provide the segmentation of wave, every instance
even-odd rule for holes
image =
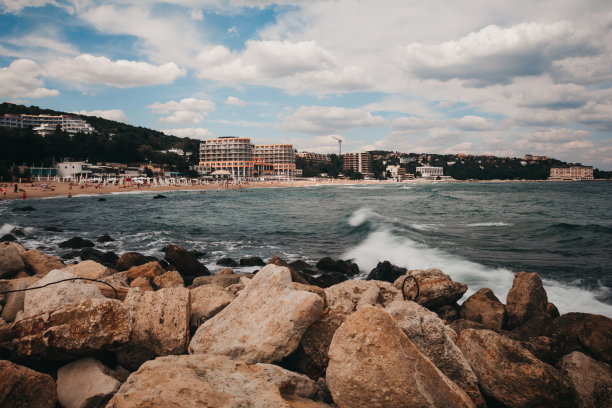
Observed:
[[[359,244],[342,254],[342,259],[353,259],[363,271],[361,277],[365,277],[378,263],[386,260],[396,265],[409,269],[422,269],[435,268],[439,269],[456,281],[468,284],[468,290],[461,301],[466,299],[481,288],[486,287],[491,289],[501,301],[505,302],[507,293],[512,286],[514,274],[511,270],[504,268],[494,268],[470,261],[462,257],[437,248],[432,248],[405,237],[394,235],[390,230],[378,230],[371,233]],[[612,317],[612,306],[601,302],[596,298],[602,296],[602,290],[595,292],[548,279],[544,279],[544,284],[549,300],[557,306],[561,313],[576,312],[596,313]]]
[[[6,223],[1,226],[0,228],[0,236],[2,236],[11,233],[15,228],[16,230],[17,226],[16,224]]]
[[[602,233],[612,233],[612,226],[608,226],[599,224],[582,224],[560,223],[556,223],[551,225],[546,229],[551,229],[557,231],[565,232],[576,231],[584,231]]]
[[[375,211],[371,209],[366,207],[362,207],[351,214],[348,220],[348,224],[353,227],[357,227],[374,218],[378,216],[378,215]]]
[[[497,226],[506,226],[513,225],[508,223],[502,222],[483,222],[481,223],[474,223],[466,224],[466,226],[471,227],[478,227]]]

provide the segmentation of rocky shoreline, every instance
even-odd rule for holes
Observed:
[[[0,406],[23,407],[297,407],[612,407],[612,319],[600,315],[573,313],[561,315],[548,298],[538,274],[517,272],[504,306],[490,289],[483,288],[458,305],[468,287],[436,269],[410,271],[383,261],[364,280],[354,279],[360,268],[350,261],[323,258],[314,266],[302,261],[287,263],[277,256],[266,262],[259,258],[219,259],[217,264],[226,268],[213,274],[198,261],[197,254],[175,245],[166,245],[163,260],[132,252],[118,255],[97,250],[93,242],[75,238],[59,245],[78,251],[80,262],[67,265],[60,259],[36,249],[27,249],[13,241],[0,244]],[[240,266],[262,267],[254,273],[235,273],[233,268]]]

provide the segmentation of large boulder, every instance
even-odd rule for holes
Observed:
[[[47,254],[39,250],[33,249],[25,252],[21,254],[22,257],[25,264],[34,274],[43,275],[47,274],[50,271],[56,269],[61,269],[65,267],[64,263],[59,259],[53,256]]]
[[[216,315],[234,300],[236,296],[220,286],[214,284],[210,284],[191,289],[191,311],[190,326],[192,330],[196,330],[202,323]]]
[[[95,245],[93,242],[87,239],[84,239],[80,237],[74,237],[70,239],[62,242],[57,245],[61,248],[65,248],[78,249],[88,247],[94,247]]]
[[[82,261],[91,260],[110,268],[114,268],[116,267],[119,256],[115,253],[111,251],[105,252],[92,248],[85,248],[78,253]]]
[[[171,270],[161,275],[154,277],[151,282],[155,288],[164,288],[179,287],[184,287],[184,281],[182,277],[179,272],[175,270]]]
[[[4,360],[0,360],[0,406],[14,408],[27,408],[31,407],[44,408],[54,408],[56,405],[57,395],[55,382],[51,376],[37,372],[25,367],[17,365],[9,361]]]
[[[328,350],[335,332],[345,319],[360,307],[367,306],[378,306],[384,308],[395,300],[403,298],[401,293],[389,283],[380,281],[349,280],[325,289],[325,294],[328,306],[323,315],[306,330],[301,342],[301,347],[310,360],[309,365],[311,369],[310,375],[315,376],[323,374],[328,363]]]
[[[320,296],[310,292],[293,289],[290,272],[288,268],[274,265],[268,265],[258,272],[236,299],[215,316],[201,325],[191,340],[189,353],[203,353],[225,355],[235,359],[244,361],[249,364],[260,362],[273,362],[278,361],[295,351],[305,330],[319,317],[323,309],[324,303]]]
[[[114,395],[121,385],[119,381],[111,375],[112,371],[97,360],[90,358],[85,358],[63,366],[57,371],[57,389],[58,399],[63,408],[104,408],[112,396]]]
[[[509,408],[546,407],[574,407],[575,394],[570,386],[556,369],[538,359],[518,342],[489,330],[481,330],[467,329],[460,334],[457,343],[478,378],[481,390],[485,395]]]
[[[508,327],[511,329],[518,327],[534,316],[546,313],[548,301],[547,295],[540,277],[537,273],[518,272],[514,277],[513,285],[508,293],[506,301],[506,305],[508,317]]]
[[[133,328],[130,343],[117,352],[118,361],[124,366],[134,369],[144,362],[159,356],[185,353],[189,340],[189,322],[191,311],[190,290],[181,287],[163,289],[153,292],[144,292],[137,288],[130,290],[125,300],[125,304],[129,310]]]
[[[190,253],[177,245],[169,244],[164,248],[165,258],[168,263],[176,268],[183,278],[185,282],[185,284],[190,285],[195,277],[210,275],[210,271],[203,265]]]
[[[151,261],[141,265],[134,266],[130,268],[126,271],[126,277],[131,280],[134,280],[140,277],[144,277],[150,279],[162,275],[166,272],[162,267],[159,262],[155,261]]]
[[[335,333],[329,351],[329,363],[326,374],[327,384],[335,403],[341,408],[345,408],[443,407],[474,407],[473,403],[465,393],[442,373],[419,351],[398,326],[394,319],[382,307],[364,306],[348,317]]]
[[[384,309],[396,320],[399,327],[419,350],[445,375],[467,393],[477,407],[487,407],[478,388],[478,381],[468,362],[449,335],[449,332],[437,314],[411,301],[396,300]]]
[[[507,319],[507,314],[505,305],[494,295],[493,291],[487,288],[481,288],[464,302],[461,307],[460,314],[461,318],[479,323],[488,328],[495,330],[501,330],[506,327]]]
[[[27,288],[27,285],[21,281],[17,281],[13,282],[9,281],[9,285],[6,285],[6,290],[13,290],[11,291],[22,290],[19,292],[14,292],[6,294],[6,300],[0,317],[4,320],[9,323],[14,321],[18,312],[22,311],[24,306],[24,301],[26,292],[23,290]]]
[[[87,299],[75,304],[71,304],[49,312],[21,320],[5,326],[0,327],[0,356],[10,356],[13,361],[64,361],[93,354],[102,351],[113,351],[119,346],[128,342],[132,327],[127,308],[120,301],[108,299]]]
[[[248,257],[240,259],[240,266],[246,267],[259,266],[265,266],[266,264],[261,258],[256,256],[251,256],[253,257]]]
[[[370,273],[365,280],[377,280],[384,281],[392,283],[396,281],[400,277],[406,274],[407,269],[394,265],[387,261],[379,262],[377,265]]]
[[[76,264],[70,265],[64,268],[64,272],[72,273],[76,276],[88,279],[94,279],[98,280],[105,277],[112,275],[115,271],[103,265],[92,260],[86,260]]]
[[[77,280],[70,280],[63,282],[60,281],[77,277],[73,274],[68,272],[64,269],[61,270],[53,270],[29,288],[41,288],[34,290],[28,290],[25,295],[24,304],[24,318],[34,316],[42,313],[51,311],[64,306],[76,303],[88,298],[105,298],[95,285],[88,284]],[[52,284],[46,287],[42,287],[48,284]],[[51,283],[60,282],[56,284]]]
[[[338,272],[348,276],[354,275],[359,273],[359,269],[358,265],[349,261],[339,260],[335,260],[329,257],[325,257],[317,261],[316,268],[322,271],[331,272]]]
[[[216,263],[216,265],[227,267],[231,267],[231,268],[240,266],[240,264],[236,261],[233,259],[229,257],[222,257],[224,258],[220,258]]]
[[[241,278],[245,278],[252,279],[255,275],[250,274],[232,273],[224,274],[219,274],[219,272],[214,275],[210,276],[204,276],[193,279],[193,288],[198,287],[203,285],[212,284],[220,286],[226,288],[232,285],[240,283]]]
[[[13,275],[25,269],[25,264],[19,251],[15,246],[9,245],[0,245],[0,278]]]
[[[447,275],[435,268],[424,270],[410,270],[406,275],[402,276],[395,280],[394,286],[402,291],[408,299],[413,300],[417,303],[429,309],[434,310],[446,305],[451,304],[460,299],[467,290],[467,285],[459,282],[455,282]]]
[[[603,407],[612,407],[612,370],[608,364],[599,362],[577,351],[563,357],[558,366],[561,371],[568,380],[578,395],[577,406],[580,408]]]
[[[142,265],[150,261],[148,258],[141,254],[136,252],[129,252],[121,255],[118,259],[116,265],[116,269],[119,271],[126,271],[132,267]]]
[[[318,386],[306,377],[268,364],[248,365],[223,356],[207,355],[186,355],[161,357],[143,364],[140,369],[131,375],[107,405],[108,408],[171,407],[194,408],[198,407],[217,408],[237,408],[241,407],[260,408],[324,408],[330,405],[315,400],[320,398],[321,391]]]

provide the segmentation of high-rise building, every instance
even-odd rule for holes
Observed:
[[[306,161],[312,163],[331,163],[331,159],[329,154],[324,154],[308,152],[299,152],[301,153],[297,153],[297,156],[302,158]]]
[[[369,152],[363,153],[349,153],[342,155],[342,161],[343,159],[342,168],[343,171],[350,170],[361,173],[361,174],[370,176],[373,175],[371,167],[371,158]]]
[[[550,175],[549,180],[570,180],[574,181],[585,180],[594,180],[593,171],[593,166],[588,166],[572,165],[567,167],[554,167],[550,169]]]
[[[295,175],[296,166],[295,159],[295,153],[292,145],[288,144],[268,144],[264,145],[254,145],[255,172],[259,175],[271,174],[278,175],[291,176]]]
[[[18,128],[30,127],[47,130],[51,127],[55,128],[59,124],[62,130],[69,133],[76,133],[80,132],[90,134],[96,130],[84,120],[77,116],[63,115],[36,115],[14,114],[5,114],[0,117],[0,127],[20,127]],[[44,135],[49,132],[45,132]]]

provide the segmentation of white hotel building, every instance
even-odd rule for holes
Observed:
[[[0,117],[0,127],[16,127],[20,128],[31,127],[44,136],[48,135],[51,130],[55,131],[56,126],[60,125],[62,130],[68,133],[73,134],[80,132],[90,134],[96,130],[80,117],[67,115],[56,116],[52,115],[37,115],[15,114],[5,114]]]
[[[438,176],[442,177],[443,175],[443,168],[441,167],[426,166],[416,167],[416,172],[420,173],[422,178],[437,178]]]

